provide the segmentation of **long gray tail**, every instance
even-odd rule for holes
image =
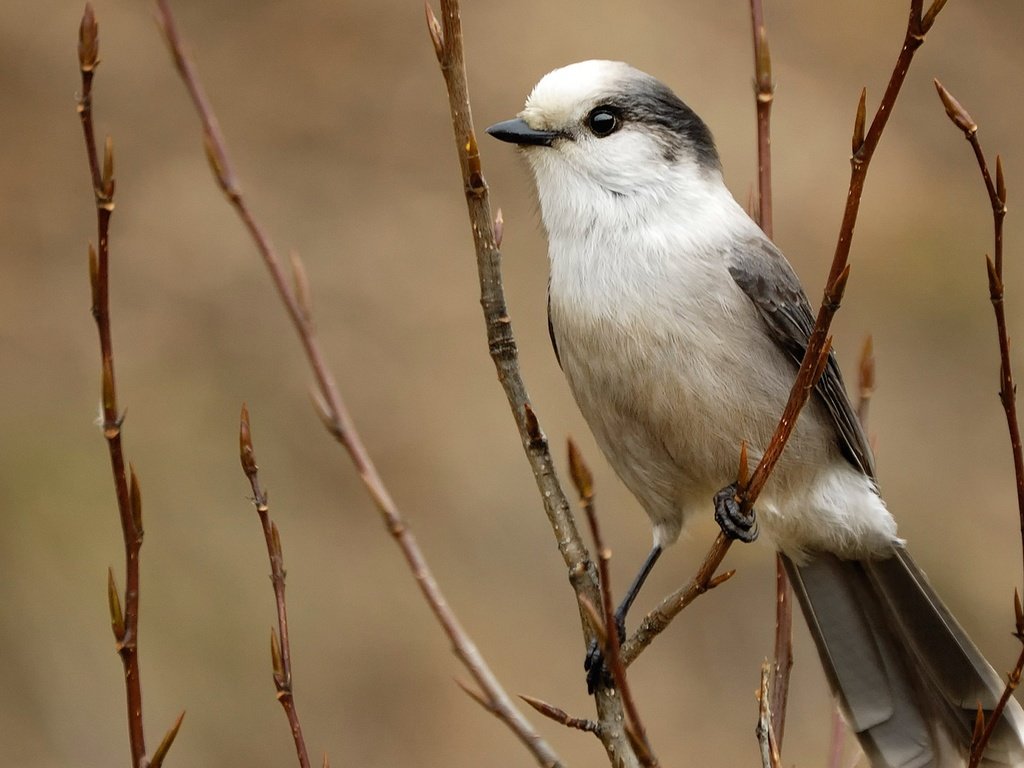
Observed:
[[[806,565],[796,566],[786,558],[786,566],[834,693],[873,768],[947,768],[965,766],[979,702],[987,714],[995,707],[1005,685],[937,596],[905,550],[899,548],[891,558],[868,562],[846,561],[821,553]],[[980,765],[987,767],[1024,766],[1024,711],[1011,697]]]

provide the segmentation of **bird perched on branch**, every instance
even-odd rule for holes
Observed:
[[[845,389],[837,363],[832,356],[758,502],[756,521],[738,508],[729,489],[744,442],[753,463],[765,452],[787,399],[815,319],[793,268],[727,190],[711,133],[701,118],[660,81],[621,62],[585,61],[550,72],[535,87],[518,117],[489,127],[491,136],[520,146],[535,178],[550,257],[548,317],[552,343],[575,399],[608,461],[650,516],[655,544],[616,615],[622,632],[626,612],[663,549],[675,541],[687,520],[712,511],[727,535],[751,542],[760,532],[782,553],[826,672],[848,722],[874,767],[963,766],[971,742],[977,707],[992,711],[1004,684],[928,584],[896,535],[896,525],[877,490],[873,457]],[[1024,713],[1012,698],[987,749],[984,766],[1024,766]],[[588,654],[590,686],[603,684],[599,652]]]

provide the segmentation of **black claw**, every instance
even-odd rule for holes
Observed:
[[[752,509],[749,514],[744,514],[737,499],[738,491],[737,485],[733,483],[716,493],[714,498],[715,514],[715,519],[724,534],[730,538],[739,540],[745,543],[751,543],[757,539],[759,532],[756,517]]]
[[[614,681],[610,672],[607,668],[604,659],[603,653],[596,639],[589,644],[584,663],[584,668],[586,672],[588,694],[593,694],[599,687],[610,688],[614,687]],[[624,618],[616,617],[616,628],[620,644],[624,641],[626,636]]]

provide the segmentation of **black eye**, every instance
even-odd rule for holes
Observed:
[[[617,130],[620,126],[620,119],[617,113],[611,109],[606,107],[597,107],[590,114],[587,119],[587,124],[592,133],[599,138],[607,136]]]

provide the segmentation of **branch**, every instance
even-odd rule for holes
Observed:
[[[759,713],[757,725],[755,730],[761,754],[762,768],[779,768],[780,764],[779,748],[772,724],[774,717],[770,709],[770,702],[772,698],[769,692],[770,682],[773,672],[773,663],[766,661],[762,664],[760,685],[757,695],[759,706]]]
[[[600,599],[597,574],[577,528],[568,501],[556,475],[548,443],[532,406],[519,368],[518,351],[504,295],[500,250],[503,221],[492,216],[487,184],[484,179],[469,98],[458,0],[441,0],[441,19],[436,18],[428,3],[425,7],[427,24],[447,90],[455,140],[475,249],[488,347],[515,421],[547,515],[577,598],[586,644],[594,637],[594,630],[588,618],[586,605],[597,606]],[[613,764],[624,761],[631,765],[635,756],[623,727],[624,717],[621,699],[611,690],[600,687],[595,695],[599,721],[599,735]]]
[[[315,402],[325,427],[346,450],[386,527],[401,551],[424,598],[452,645],[454,653],[487,696],[497,717],[509,727],[543,766],[558,766],[561,762],[512,702],[450,607],[431,571],[416,539],[386,487],[351,419],[334,377],[325,360],[314,328],[305,280],[305,272],[297,256],[292,259],[295,288],[289,283],[280,259],[269,238],[248,207],[231,165],[226,145],[192,62],[186,56],[167,0],[157,0],[159,23],[176,67],[201,121],[208,160],[217,182],[253,239],[297,332],[316,382]]]
[[[253,494],[253,502],[259,517],[264,535],[271,567],[271,580],[274,592],[278,618],[278,632],[271,632],[271,649],[273,677],[278,699],[286,713],[301,768],[311,768],[307,750],[293,696],[292,683],[291,656],[285,595],[285,570],[283,564],[283,552],[278,528],[270,518],[267,493],[260,484],[251,433],[248,408],[243,403],[240,421],[240,457],[243,470],[250,483]]]
[[[645,768],[657,768],[659,764],[651,748],[626,675],[626,669],[621,656],[621,642],[617,628],[611,590],[610,562],[611,552],[604,544],[594,503],[593,480],[592,475],[571,437],[568,441],[568,450],[570,473],[585,512],[598,558],[601,592],[602,623],[604,640],[602,647],[605,662],[612,675],[627,717],[627,729],[641,765]]]
[[[97,326],[101,360],[101,426],[108,448],[125,551],[126,588],[122,605],[112,568],[108,570],[108,602],[117,651],[123,664],[127,704],[127,715],[132,766],[142,766],[146,753],[142,713],[142,693],[138,654],[140,580],[139,557],[143,536],[141,509],[141,494],[134,468],[127,468],[121,440],[122,414],[118,411],[109,305],[109,223],[114,207],[113,147],[109,136],[105,142],[102,166],[99,160],[92,117],[92,82],[99,59],[98,25],[91,5],[87,2],[80,25],[78,51],[81,85],[77,107],[83,131],[97,215],[97,249],[91,243],[88,250],[92,303],[91,311]]]
[[[849,274],[849,254],[868,167],[890,116],[912,60],[939,12],[945,4],[945,0],[934,0],[927,13],[922,13],[923,0],[911,0],[911,10],[903,44],[882,100],[866,133],[865,91],[861,95],[854,126],[850,181],[846,205],[834,256],[821,305],[798,373],[776,431],[748,483],[740,483],[739,501],[747,512],[751,510],[778,460],[804,405],[809,398],[827,362],[831,344],[828,332],[832,319],[839,307]],[[642,622],[636,633],[623,644],[623,660],[627,665],[696,597],[724,581],[732,572],[714,577],[732,542],[721,532],[713,543],[693,580],[663,600]]]
[[[996,178],[993,182],[978,136],[978,126],[964,108],[936,79],[935,85],[948,117],[963,132],[973,151],[988,195],[992,211],[994,236],[994,259],[986,257],[990,299],[994,310],[1000,356],[1000,399],[1004,412],[1010,439],[1015,477],[1022,544],[1024,554],[1024,457],[1022,453],[1021,436],[1016,407],[1016,387],[1013,376],[1005,314],[1003,268],[1003,224],[1007,210],[1006,203],[1006,190],[1001,161],[998,154],[996,160]],[[984,755],[985,749],[1009,699],[1019,683],[1024,669],[1024,651],[1023,649],[1014,668],[1008,675],[1007,682],[999,701],[986,720],[979,706],[978,724],[972,741],[969,768],[976,768]],[[1016,637],[1024,644],[1024,611],[1021,607],[1019,595],[1015,592]]]
[[[759,225],[769,239],[773,239],[771,168],[771,144],[770,117],[774,94],[771,67],[771,58],[761,0],[750,0],[755,73],[755,103],[757,119]],[[781,555],[776,553],[776,620],[770,709],[774,736],[780,750],[784,733],[790,677],[793,664],[792,635],[793,609],[792,592]]]

